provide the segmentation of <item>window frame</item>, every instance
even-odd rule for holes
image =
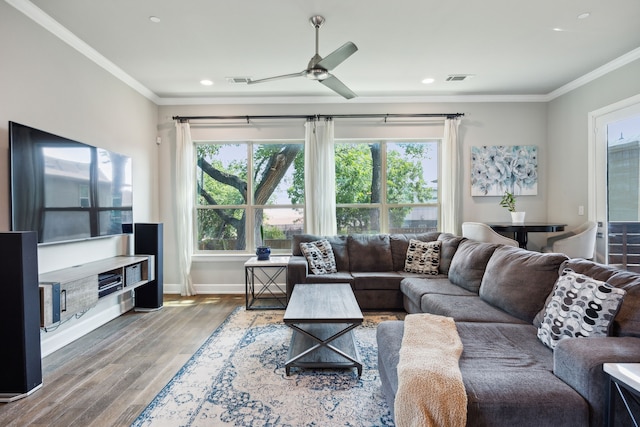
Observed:
[[[336,201],[336,208],[370,208],[379,210],[380,226],[380,230],[372,233],[389,233],[390,227],[390,219],[389,210],[393,208],[399,208],[408,207],[412,208],[421,207],[436,207],[436,229],[439,222],[441,204],[441,190],[440,185],[436,186],[436,193],[435,202],[423,203],[392,203],[388,202],[387,186],[388,168],[388,151],[387,146],[390,144],[406,144],[415,143],[436,144],[437,152],[435,163],[437,166],[437,180],[441,183],[442,157],[442,138],[339,138],[335,138],[335,145],[342,144],[364,144],[379,143],[381,154],[381,170],[382,168],[380,203],[362,203],[340,204]]]
[[[276,139],[260,140],[249,139],[245,140],[202,140],[194,141],[195,148],[194,153],[195,175],[194,182],[196,186],[193,190],[195,194],[192,220],[193,225],[194,255],[228,255],[253,254],[258,244],[257,234],[250,230],[254,230],[256,213],[258,210],[283,209],[300,209],[304,218],[305,204],[265,204],[259,205],[255,203],[254,160],[254,147],[261,145],[280,145],[287,144],[304,146],[304,139]],[[198,177],[201,172],[197,166],[198,154],[198,147],[203,145],[245,145],[245,149],[247,164],[247,195],[245,204],[222,205],[203,205],[198,203],[199,197],[197,190]],[[232,210],[236,209],[245,209],[245,250],[224,250],[200,249],[198,238],[199,228],[198,215],[200,211],[211,210]],[[289,253],[291,249],[272,249],[273,254],[284,254]]]
[[[304,144],[304,139],[270,139],[266,140],[252,139],[245,140],[202,140],[194,141],[195,146],[193,163],[196,164],[194,182],[197,186],[199,173],[197,147],[201,145],[246,145],[247,164],[247,199],[245,204],[229,205],[202,205],[198,203],[199,195],[197,191],[197,187],[192,190],[196,192],[192,220],[194,224],[193,230],[194,236],[194,255],[241,255],[252,254],[257,244],[256,234],[252,232],[246,232],[246,245],[244,250],[213,250],[201,249],[198,240],[199,225],[198,215],[201,210],[218,210],[245,209],[245,230],[254,230],[256,211],[260,209],[266,210],[273,209],[301,209],[303,218],[306,207],[306,201],[302,204],[276,204],[256,205],[254,199],[254,150],[254,146],[269,144]],[[434,161],[437,167],[437,182],[441,183],[442,169],[442,138],[335,138],[335,145],[342,144],[348,144],[379,143],[381,147],[381,166],[382,170],[380,203],[360,203],[340,204],[336,203],[336,208],[367,208],[378,209],[380,214],[380,230],[373,233],[388,233],[390,224],[389,210],[395,208],[418,208],[423,207],[436,209],[436,229],[440,222],[441,201],[441,189],[439,183],[435,188],[435,202],[417,203],[390,203],[387,196],[388,156],[388,145],[394,143],[401,144],[420,143],[436,145],[437,153]],[[271,253],[278,254],[290,253],[290,249],[276,249]],[[304,224],[302,233],[306,233],[306,224]]]

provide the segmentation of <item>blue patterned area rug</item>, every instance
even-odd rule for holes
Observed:
[[[283,311],[247,311],[242,306],[234,311],[180,370],[134,422],[131,426],[242,426],[297,427],[306,426],[323,427],[394,426],[389,410],[382,395],[377,365],[376,326],[380,321],[399,318],[400,314],[390,313],[365,313],[365,320],[354,332],[363,365],[363,375],[358,379],[356,369],[316,370],[300,370],[292,367],[291,376],[286,376],[284,367],[292,331],[282,323]]]

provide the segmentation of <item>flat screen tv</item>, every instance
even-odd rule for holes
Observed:
[[[14,122],[9,122],[10,166],[11,228],[15,231],[37,231],[39,244],[58,243],[123,234],[123,226],[133,223],[132,206],[132,163],[130,157],[58,136]]]

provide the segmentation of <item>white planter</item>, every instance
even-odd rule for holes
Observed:
[[[520,212],[511,212],[512,222],[513,223],[524,223],[525,219],[525,216],[526,212],[522,211]]]

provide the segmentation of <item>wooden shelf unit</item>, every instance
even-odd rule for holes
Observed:
[[[99,299],[99,275],[112,273],[121,277],[122,285],[106,295],[119,295],[125,293],[154,280],[154,267],[155,257],[151,255],[132,255],[130,256],[118,256],[45,273],[39,275],[41,326],[45,327],[55,325],[66,320],[95,306]]]

